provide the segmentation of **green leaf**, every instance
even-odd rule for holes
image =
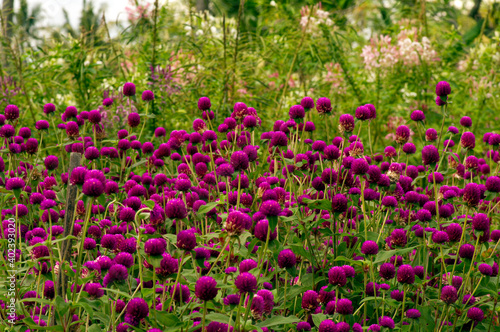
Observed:
[[[102,331],[101,327],[97,324],[94,324],[90,326],[87,331],[92,332],[97,332]]]
[[[292,324],[301,321],[300,319],[295,316],[290,316],[286,317],[280,316],[275,316],[261,322],[255,325],[258,327],[268,327],[280,325]],[[315,325],[319,326],[319,323]],[[315,316],[317,315],[313,315],[313,317]]]
[[[383,251],[378,253],[374,262],[374,263],[378,263],[386,260],[391,258],[392,256],[399,255],[403,255],[414,250],[414,249],[418,247],[413,247],[409,248],[401,249],[387,251]]]
[[[61,296],[57,296],[55,299],[55,307],[56,309],[62,317],[69,309],[69,303],[67,303],[63,300]]]
[[[204,215],[211,211],[214,208],[218,206],[219,202],[210,202],[205,205],[201,206],[198,210],[197,215]]]
[[[164,326],[170,329],[181,326],[183,325],[181,321],[179,319],[175,314],[168,313],[164,311],[157,311],[156,314],[157,321],[163,325]]]
[[[271,233],[275,230],[278,223],[278,216],[268,216],[269,226]]]

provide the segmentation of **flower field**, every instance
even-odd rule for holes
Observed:
[[[3,31],[2,94],[0,121],[0,164],[1,254],[0,328],[10,331],[180,331],[191,332],[284,331],[353,332],[370,331],[499,331],[500,135],[498,116],[500,41],[497,4],[481,4],[482,21],[467,20],[464,13],[439,1],[408,4],[389,10],[372,2],[333,4],[235,2],[235,13],[197,12],[193,6],[175,7],[131,1],[127,27],[116,37],[111,37],[104,16],[98,28],[35,46],[22,40],[22,30]],[[361,37],[363,21],[370,22],[371,36]],[[373,15],[386,9],[384,23]],[[462,26],[449,27],[452,17]]]

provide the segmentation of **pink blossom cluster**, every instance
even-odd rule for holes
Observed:
[[[301,12],[301,17],[300,24],[303,30],[304,28],[308,34],[315,35],[319,33],[319,27],[322,23],[328,26],[333,26],[334,22],[329,17],[329,12],[325,11],[321,9],[321,3],[319,3],[312,7],[312,12],[311,14],[309,6],[302,7]]]
[[[343,71],[339,63],[329,63],[325,65],[327,72],[324,81],[331,84],[331,93],[342,94],[346,94],[346,87],[344,83]]]
[[[362,50],[361,55],[364,61],[366,70],[372,70],[376,68],[389,68],[399,63],[408,66],[419,66],[422,62],[429,63],[439,60],[437,52],[433,48],[429,39],[424,36],[419,42],[418,32],[416,28],[409,30],[402,30],[398,35],[395,44],[390,36],[384,35],[375,36],[370,40],[370,44],[365,46]]]
[[[142,19],[146,19],[151,16],[152,10],[151,5],[152,4],[145,1],[139,0],[140,1],[134,0],[129,0],[129,4],[130,6],[125,7],[125,9],[128,15],[128,20],[133,23],[135,23],[140,20]]]

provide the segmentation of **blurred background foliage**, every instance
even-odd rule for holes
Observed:
[[[497,1],[403,0],[332,0],[319,2],[290,0],[186,0],[167,3],[130,0],[126,21],[114,22],[90,1],[85,0],[79,26],[72,26],[66,12],[66,22],[59,26],[40,26],[41,11],[39,6],[29,6],[26,0],[21,0],[16,11],[13,0],[3,0],[0,80],[2,85],[1,107],[16,103],[24,112],[22,121],[29,124],[45,116],[41,110],[48,101],[56,104],[58,115],[70,104],[87,111],[101,107],[104,96],[113,96],[117,101],[108,112],[110,120],[107,130],[111,134],[119,129],[128,108],[120,102],[120,88],[127,81],[134,82],[140,91],[151,88],[157,96],[151,110],[156,118],[152,123],[170,130],[189,127],[192,120],[201,116],[195,103],[200,96],[210,96],[218,122],[230,115],[234,102],[241,101],[256,109],[266,131],[277,118],[287,119],[289,107],[300,102],[302,96],[330,97],[335,113],[320,123],[315,137],[325,139],[323,126],[330,125],[334,128],[340,113],[353,113],[357,106],[368,103],[376,104],[378,115],[372,126],[375,130],[374,145],[379,152],[392,141],[391,134],[399,124],[410,122],[409,115],[415,109],[423,109],[427,118],[423,128],[411,127],[415,134],[440,123],[442,115],[434,100],[434,85],[441,80],[450,81],[453,90],[448,125],[457,124],[461,116],[467,114],[474,120],[474,133],[499,130],[498,113],[500,46],[500,5]],[[138,95],[134,105],[140,112],[144,110]]]

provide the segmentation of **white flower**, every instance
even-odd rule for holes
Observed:
[[[270,5],[273,7],[277,7],[277,5],[275,1],[274,0],[270,2]]]

